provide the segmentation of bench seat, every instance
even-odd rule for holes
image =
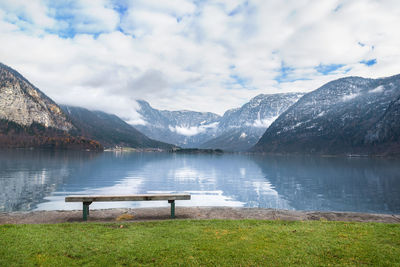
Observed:
[[[65,202],[83,202],[83,220],[86,221],[89,214],[89,205],[93,202],[97,202],[120,201],[154,201],[167,200],[171,205],[171,218],[175,218],[175,200],[190,200],[191,198],[190,194],[140,194],[136,195],[77,195],[69,196],[65,197]]]

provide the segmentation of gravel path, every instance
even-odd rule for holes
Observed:
[[[339,221],[370,222],[395,223],[400,223],[400,215],[378,214],[343,212],[321,212],[315,211],[311,212],[253,208],[208,207],[176,207],[176,219],[254,219],[277,220],[316,220]],[[115,209],[91,210],[88,222],[103,222],[134,221],[163,220],[169,219],[170,213],[170,208],[140,208],[136,209]],[[73,211],[43,211],[21,212],[0,213],[0,224],[28,224],[51,223],[82,222],[82,210],[75,210]]]

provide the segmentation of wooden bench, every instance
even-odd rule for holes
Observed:
[[[95,195],[79,195],[69,196],[65,197],[65,202],[83,202],[83,220],[86,221],[89,214],[89,205],[93,202],[121,201],[154,201],[167,200],[171,205],[171,218],[175,218],[175,200],[190,200],[191,196],[188,194],[142,194],[138,195],[121,195],[117,196]]]

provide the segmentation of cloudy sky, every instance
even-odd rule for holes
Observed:
[[[183,109],[214,112],[221,114],[227,109],[240,106],[258,94],[297,91],[312,91],[330,80],[346,76],[381,77],[400,73],[400,0],[231,0],[80,0],[76,1],[26,0],[0,0],[0,62],[15,68],[35,85],[57,102],[104,110],[121,116],[129,121],[141,121],[135,111],[137,107],[135,99],[145,99],[155,108],[172,110]]]

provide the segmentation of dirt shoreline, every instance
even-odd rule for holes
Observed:
[[[315,220],[338,221],[361,222],[400,223],[400,215],[360,213],[346,212],[299,211],[283,210],[256,208],[207,207],[176,207],[176,219],[230,219],[234,220],[243,219],[282,220],[300,221]],[[115,208],[113,209],[91,210],[88,222],[128,222],[158,220],[166,220],[170,219],[170,208],[151,208],[121,209]],[[48,224],[74,222],[83,222],[82,217],[82,210],[75,210],[71,211],[41,211],[0,213],[0,225],[5,224]]]

